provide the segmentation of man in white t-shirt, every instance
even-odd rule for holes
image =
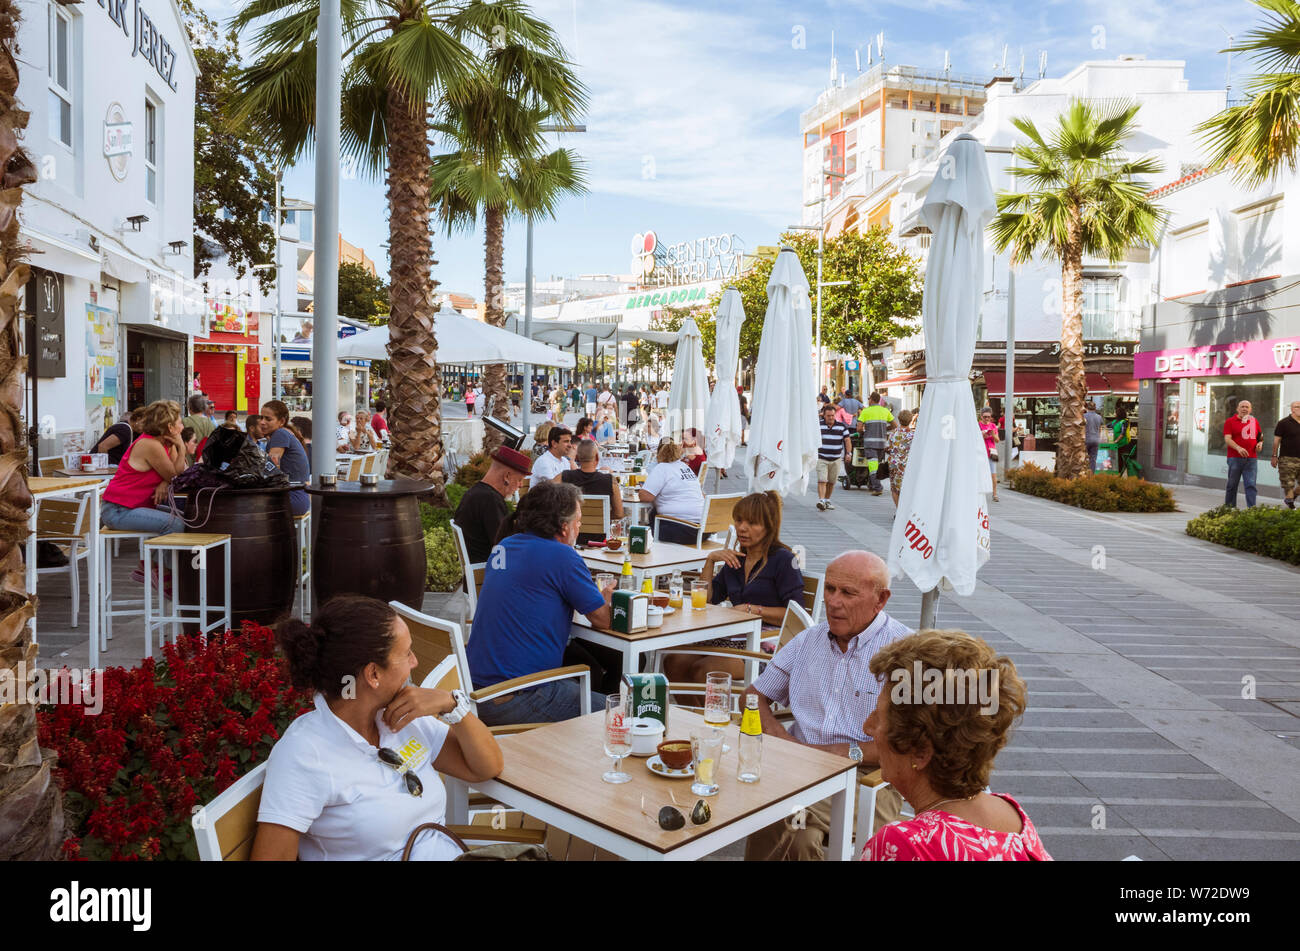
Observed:
[[[571,431],[564,426],[553,426],[548,435],[548,451],[534,461],[529,484],[531,488],[545,481],[559,481],[561,473],[572,468],[570,457]]]
[[[662,412],[667,410],[670,396],[668,387],[665,386],[658,390],[654,397],[656,409]]]

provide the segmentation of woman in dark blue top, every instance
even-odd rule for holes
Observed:
[[[269,432],[267,451],[271,461],[281,469],[291,482],[310,482],[310,460],[307,454],[301,433],[289,420],[288,408],[282,401],[272,400],[262,407],[263,424]],[[304,489],[296,488],[289,492],[291,510],[295,516],[306,514],[310,509],[310,501]]]
[[[783,622],[787,603],[792,600],[802,604],[804,591],[803,579],[792,550],[780,541],[781,499],[777,492],[752,493],[738,501],[733,511],[738,550],[714,550],[709,553],[697,583],[711,584],[711,603],[718,604],[728,600],[735,609],[762,618],[765,625],[778,626]],[[735,680],[743,675],[743,662],[676,654],[665,659],[665,670],[671,682],[703,683],[709,671],[729,671]],[[730,639],[723,639],[720,646],[738,646]]]

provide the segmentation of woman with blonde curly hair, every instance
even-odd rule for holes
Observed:
[[[1051,860],[1028,816],[1011,796],[985,792],[996,754],[1006,744],[1009,732],[1026,707],[1026,688],[1009,657],[999,656],[985,641],[958,630],[924,630],[884,645],[871,660],[870,672],[885,679],[877,705],[863,727],[875,740],[883,776],[915,809],[915,818],[884,826],[865,844],[863,860]]]

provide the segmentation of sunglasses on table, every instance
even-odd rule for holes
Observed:
[[[378,753],[379,759],[385,764],[398,771],[403,777],[408,792],[415,797],[421,797],[423,792],[423,786],[418,776],[405,769],[403,761],[399,754],[389,748],[379,748]]]

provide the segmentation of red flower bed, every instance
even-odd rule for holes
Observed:
[[[69,832],[64,848],[69,858],[131,860],[198,858],[190,821],[193,812],[263,760],[288,724],[311,706],[311,694],[293,689],[270,628],[246,622],[240,634],[211,639],[205,647],[197,638],[181,638],[177,645],[165,645],[163,661],[146,660],[139,668],[109,668],[103,672],[103,706],[100,715],[90,715],[78,703],[43,706],[38,714],[40,744],[59,753],[57,775],[64,792]]]

